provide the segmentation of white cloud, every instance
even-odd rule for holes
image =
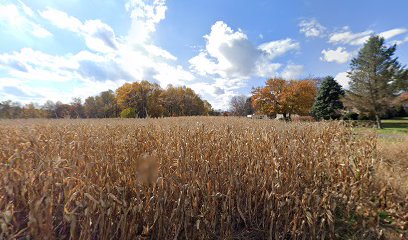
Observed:
[[[286,53],[292,50],[296,50],[300,49],[300,44],[289,38],[281,40],[275,41],[274,41],[262,44],[257,48],[265,52],[270,59],[273,59]]]
[[[212,103],[217,106],[226,107],[230,97],[237,95],[240,88],[245,87],[249,80],[255,78],[265,78],[279,75],[278,70],[281,68],[282,64],[274,62],[276,58],[289,52],[299,50],[300,44],[291,39],[286,39],[268,42],[256,46],[249,40],[247,35],[243,31],[239,29],[235,31],[224,22],[218,21],[212,26],[209,34],[205,35],[206,45],[197,55],[189,60],[191,70],[195,73],[207,79],[214,79],[204,83],[193,85],[198,89],[214,99]],[[298,74],[289,74],[289,72],[293,73],[301,71],[299,67],[290,66],[285,73],[286,76],[293,76]],[[209,90],[202,90],[204,86]]]
[[[15,101],[19,101],[23,100],[25,104],[26,103],[33,101],[35,99],[37,99],[41,96],[30,88],[26,87],[21,80],[12,78],[2,78],[0,81],[0,95],[5,97],[4,98],[4,99]]]
[[[43,17],[43,18],[47,20],[52,24],[59,28],[69,30],[75,32],[80,32],[80,30],[83,24],[80,20],[74,17],[70,16],[66,13],[55,9],[49,8],[47,9],[38,13]]]
[[[304,70],[304,67],[301,65],[290,64],[289,66],[288,64],[282,73],[281,76],[285,79],[295,79],[299,77],[303,74]]]
[[[258,47],[254,46],[245,33],[240,30],[235,31],[222,21],[218,21],[211,27],[211,31],[208,35],[204,36],[207,42],[206,47],[196,56],[189,60],[192,70],[201,75],[213,75],[228,79],[239,78],[245,80],[253,76],[258,76],[273,75],[281,64],[273,63],[272,60],[290,51],[296,50],[300,48],[299,44],[291,39],[287,39],[269,42],[262,44]]]
[[[0,54],[0,66],[8,71],[8,75],[15,78],[24,79],[40,79],[43,81],[67,81],[72,79],[71,71],[79,67],[78,63],[67,57],[49,55],[40,51],[36,51],[30,48],[24,48],[19,51],[8,54]]]
[[[165,15],[167,8],[166,4],[166,0],[128,0],[125,7],[128,12],[130,12],[132,21],[131,26],[128,37],[128,41],[134,43],[141,43],[145,42],[149,39],[151,34],[156,31],[156,27],[158,23],[165,19]]]
[[[225,78],[241,77],[246,78],[250,75],[255,62],[260,54],[248,39],[246,35],[241,30],[234,31],[222,21],[218,21],[212,26],[210,34],[203,37],[207,40],[206,48],[199,55],[191,59],[190,63],[193,69],[202,74],[219,75]]]
[[[342,31],[331,34],[329,38],[329,42],[335,44],[340,44],[361,45],[365,43],[374,32],[375,31],[369,30],[363,32],[355,33],[354,33],[349,30],[349,27],[344,27]]]
[[[23,34],[23,36],[28,34],[29,35],[40,38],[44,38],[54,36],[49,31],[35,21],[35,15],[33,11],[26,5],[22,2],[18,0],[18,4],[0,4],[0,25],[3,29],[7,29],[13,33],[19,32]]]
[[[169,52],[161,48],[154,45],[145,44],[144,47],[151,55],[157,57],[161,57],[165,59],[176,61],[177,59],[177,57],[176,57]]]
[[[34,17],[35,16],[34,11],[20,0],[18,0],[18,2],[20,5],[25,14],[30,17]]]
[[[95,51],[100,52],[110,52],[117,49],[118,41],[112,28],[108,25],[104,23],[100,20],[88,20],[83,23],[78,19],[72,16],[70,16],[66,13],[52,8],[48,8],[48,9],[40,12],[41,16],[52,24],[59,28],[77,33],[83,37],[88,48]]]
[[[386,31],[385,31],[379,34],[379,35],[387,40],[395,37],[402,34],[406,33],[408,30],[408,29],[402,28],[395,28],[397,29],[393,29]]]
[[[344,89],[348,89],[349,87],[350,78],[348,77],[348,73],[346,72],[342,72],[338,73],[335,77],[335,79]]]
[[[321,37],[325,35],[326,29],[323,25],[320,24],[317,20],[313,18],[314,19],[305,19],[301,21],[300,22],[299,24],[300,32],[305,34],[306,37]]]
[[[371,30],[363,31],[364,32],[355,33],[351,32],[349,27],[344,27],[342,31],[334,33],[330,36],[329,41],[330,43],[337,44],[347,44],[356,46],[364,44],[370,37],[371,36],[375,34],[375,32]],[[382,37],[386,40],[388,40],[407,32],[408,30],[404,28],[397,28],[393,29],[378,33],[378,35]]]
[[[278,70],[282,67],[282,64],[278,63],[272,63],[269,61],[262,58],[261,59],[261,60],[256,63],[254,71],[256,75],[256,76],[264,78],[269,78],[273,76],[277,75]]]
[[[241,95],[235,91],[237,88],[242,87],[242,83],[240,79],[233,80],[229,80],[228,83],[229,85],[233,85],[234,82],[240,84],[239,86],[235,86],[232,88],[225,88],[225,84],[224,79],[217,79],[215,83],[199,82],[193,83],[189,86],[195,91],[208,99],[211,99],[211,104],[217,109],[227,109],[229,106],[229,102],[233,96]]]
[[[332,49],[322,50],[323,57],[319,58],[323,61],[330,62],[334,62],[341,63],[339,64],[345,63],[351,59],[352,58],[352,54],[346,51],[346,49],[342,47],[337,47],[337,49],[333,50]]]

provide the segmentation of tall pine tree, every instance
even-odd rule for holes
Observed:
[[[350,79],[350,87],[346,95],[346,105],[356,109],[360,112],[375,118],[378,128],[381,128],[381,117],[389,105],[392,99],[399,90],[398,86],[401,85],[402,78],[406,75],[406,71],[400,64],[397,58],[393,56],[396,50],[396,45],[389,47],[385,46],[384,42],[384,38],[377,36],[371,36],[359,52],[357,57],[352,60],[351,65],[351,70],[348,75]]]
[[[315,118],[328,120],[331,119],[338,119],[341,115],[340,110],[343,109],[343,105],[341,101],[341,97],[345,94],[342,88],[333,78],[334,77],[328,76],[322,82],[315,102],[312,109],[312,113]]]

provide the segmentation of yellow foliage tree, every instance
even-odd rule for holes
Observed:
[[[142,82],[127,83],[122,86],[116,90],[116,96],[117,102],[121,109],[134,108],[138,117],[143,118],[149,116],[154,117],[158,117],[162,116],[163,110],[159,98],[162,91],[161,87],[157,83],[152,84],[147,81],[140,81]]]

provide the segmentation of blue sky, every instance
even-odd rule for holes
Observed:
[[[278,1],[256,0],[248,1],[226,0],[185,1],[179,0],[64,0],[0,0],[0,101],[8,99],[24,103],[33,102],[43,103],[47,100],[70,102],[73,97],[85,98],[108,89],[115,89],[126,82],[139,81],[145,79],[165,87],[169,84],[190,86],[216,108],[226,108],[231,97],[240,94],[249,94],[252,87],[261,86],[268,77],[279,76],[289,79],[333,75],[343,86],[347,87],[347,71],[351,59],[371,34],[379,34],[385,38],[388,44],[398,44],[397,56],[403,64],[408,64],[408,2],[404,0],[363,0],[359,1],[341,0],[308,0]]]

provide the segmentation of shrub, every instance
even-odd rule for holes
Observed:
[[[358,116],[358,120],[366,121],[371,120],[373,120],[373,118],[365,114],[359,114]]]
[[[342,119],[345,120],[358,120],[359,114],[358,114],[354,112],[347,112],[347,113],[343,115]]]
[[[127,108],[123,110],[120,114],[121,118],[135,118],[136,116],[136,110],[133,108]]]

